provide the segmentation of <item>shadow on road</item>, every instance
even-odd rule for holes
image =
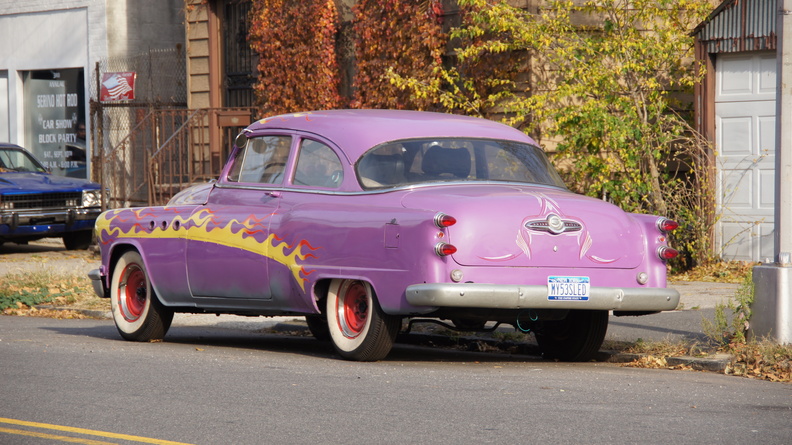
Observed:
[[[259,332],[206,327],[173,327],[161,342],[144,343],[130,342],[122,339],[111,323],[91,326],[51,326],[44,328],[60,334],[95,338],[144,347],[158,348],[162,345],[176,345],[194,348],[233,348],[280,353],[297,354],[312,357],[342,360],[334,351],[331,343],[319,341],[300,332]],[[538,362],[543,361],[540,357],[532,355],[512,354],[496,351],[473,351],[425,344],[426,339],[417,339],[412,335],[401,337],[389,355],[382,362],[447,362],[451,363],[488,362]]]
[[[37,241],[39,242],[33,242],[29,244],[17,244],[10,242],[3,243],[0,247],[0,255],[15,254],[31,254],[47,252],[62,252],[66,250],[62,243]]]

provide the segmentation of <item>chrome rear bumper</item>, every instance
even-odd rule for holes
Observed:
[[[449,283],[436,284],[420,284],[409,286],[406,292],[407,301],[411,304],[417,306],[448,307],[470,307],[504,309],[575,309],[629,311],[665,311],[674,310],[679,304],[680,295],[677,290],[666,288],[627,288],[591,287],[588,300],[548,300],[548,286],[532,285],[521,286],[515,285],[503,285],[468,283],[453,284]]]

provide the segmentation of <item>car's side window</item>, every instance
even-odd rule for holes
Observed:
[[[300,144],[300,150],[293,182],[299,186],[308,186],[334,188],[339,186],[343,179],[343,167],[336,153],[328,146],[320,142],[308,139],[303,139]]]
[[[291,145],[291,137],[282,135],[251,138],[244,149],[238,155],[228,176],[228,181],[246,183],[282,184]]]

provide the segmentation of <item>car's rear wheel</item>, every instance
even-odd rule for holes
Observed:
[[[396,336],[401,326],[401,317],[388,315],[383,312],[370,285],[364,281],[336,279],[330,284],[327,300],[327,321],[331,339],[336,350],[343,358],[360,361],[375,361],[384,358],[390,351]]]
[[[570,310],[568,315],[564,320],[543,322],[535,331],[536,339],[539,347],[545,357],[565,361],[586,361],[591,359],[599,350],[604,340],[608,324],[608,311]]]
[[[75,232],[67,233],[63,235],[63,239],[64,245],[67,250],[84,250],[88,249],[92,242],[93,230],[88,230],[86,231],[79,231]]]
[[[119,259],[115,266],[111,279],[111,308],[114,321],[118,331],[124,339],[136,341],[148,341],[162,339],[169,328],[173,318],[173,311],[163,306],[158,299],[152,287],[148,274],[141,256],[137,251],[127,251]]]

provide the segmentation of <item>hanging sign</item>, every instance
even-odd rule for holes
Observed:
[[[104,73],[102,77],[100,97],[100,101],[105,102],[128,100],[135,100],[135,84],[136,72],[116,72],[114,73]]]

